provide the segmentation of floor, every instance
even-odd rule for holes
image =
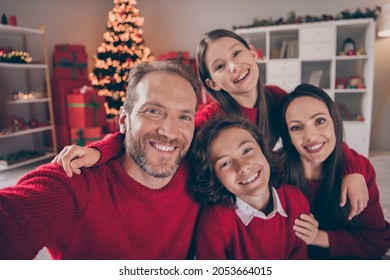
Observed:
[[[374,167],[376,171],[377,177],[377,182],[380,193],[380,199],[386,220],[390,223],[390,150],[388,151],[371,151],[369,158]],[[35,168],[40,164],[45,162],[41,162],[18,168],[9,170],[9,171],[0,172],[0,188],[1,188],[15,184],[19,178],[29,171]],[[49,256],[46,250],[42,250],[35,259],[49,259]],[[385,257],[390,259],[390,253],[389,251],[388,255],[389,257]]]

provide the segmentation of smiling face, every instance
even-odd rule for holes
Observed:
[[[190,83],[183,78],[177,75],[161,72],[153,72],[145,75],[136,87],[137,97],[130,115],[123,109],[120,120],[122,133],[126,132],[125,143],[127,153],[125,170],[134,178],[142,183],[150,177],[159,178],[169,178],[174,175],[182,159],[187,153],[193,137],[194,129],[194,120],[196,104],[196,95]]]
[[[256,59],[256,52],[253,46],[248,49],[236,39],[228,37],[222,37],[209,43],[205,57],[205,63],[210,74],[211,78],[206,80],[207,85],[214,90],[218,91],[222,89],[229,93],[236,99],[249,94],[257,96],[257,85],[259,78],[259,70]]]
[[[268,186],[270,175],[270,167],[259,145],[251,134],[246,130],[241,128],[231,127],[222,130],[210,145],[210,157],[213,169],[220,182],[232,193],[243,200],[252,205],[251,201],[258,196],[265,195],[269,195],[269,190]]]
[[[317,166],[322,164],[334,150],[336,143],[336,138],[334,124],[326,104],[315,98],[307,96],[303,96],[297,98],[290,103],[286,111],[285,117],[291,141],[294,146],[300,155],[302,162],[305,166]]]

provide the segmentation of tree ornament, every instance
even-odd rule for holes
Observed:
[[[2,16],[1,23],[5,25],[9,24],[8,23],[7,17],[4,13]]]

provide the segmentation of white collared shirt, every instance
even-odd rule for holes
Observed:
[[[235,210],[237,214],[241,220],[244,224],[246,226],[250,223],[253,218],[256,217],[264,219],[270,219],[274,217],[277,212],[283,217],[287,217],[287,215],[284,210],[282,206],[278,195],[276,190],[273,186],[271,189],[272,193],[273,203],[273,210],[267,215],[266,215],[261,211],[258,210],[254,208],[238,197],[236,197],[236,203]]]

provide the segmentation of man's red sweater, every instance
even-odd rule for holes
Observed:
[[[277,191],[281,204],[288,217],[283,217],[278,213],[273,217],[269,219],[263,219],[255,216],[246,227],[235,211],[234,207],[219,206],[202,209],[197,229],[196,240],[196,259],[203,259],[267,259],[275,260],[284,259],[307,259],[307,247],[305,243],[295,235],[293,228],[294,220],[302,213],[310,213],[308,202],[302,193],[296,188],[290,185],[283,184]]]
[[[185,192],[188,179],[188,167],[184,162],[173,178],[164,188],[157,190],[150,189],[133,180],[121,167],[116,159],[99,166],[84,169],[81,174],[70,178],[65,175],[61,167],[49,164],[44,165],[24,176],[16,186],[0,190],[0,259],[33,259],[42,247],[47,247],[53,259],[182,259],[193,258],[193,239],[196,220],[200,206]]]

